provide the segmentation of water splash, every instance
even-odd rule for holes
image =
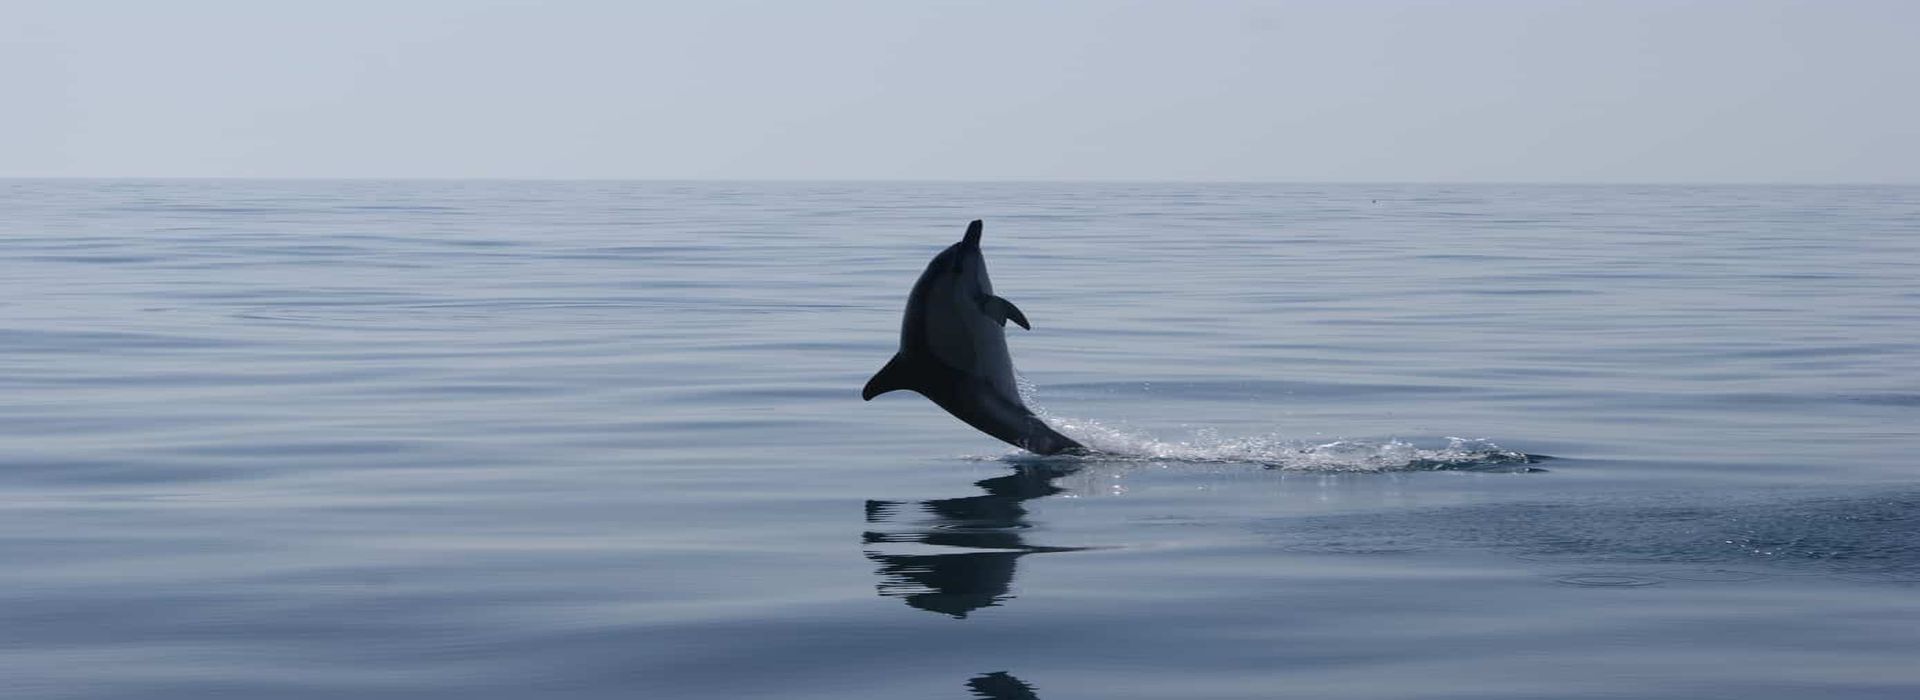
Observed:
[[[1508,472],[1538,471],[1531,466],[1539,458],[1480,439],[1447,437],[1443,445],[1425,446],[1402,440],[1339,439],[1327,441],[1291,439],[1275,435],[1226,437],[1213,430],[1202,430],[1186,440],[1163,440],[1144,433],[1114,428],[1095,421],[1059,418],[1046,418],[1057,429],[1085,443],[1102,460],[1211,463],[1254,463],[1273,469],[1332,472],[1369,472],[1462,470]]]
[[[1444,437],[1444,443],[1423,445],[1397,439],[1363,439],[1305,440],[1270,434],[1238,437],[1221,436],[1217,430],[1201,429],[1185,440],[1164,440],[1141,431],[1110,426],[1094,420],[1060,417],[1051,414],[1036,402],[1037,388],[1023,377],[1015,377],[1022,401],[1049,425],[1090,448],[1094,455],[1042,458],[1018,451],[995,457],[1002,460],[1031,461],[1035,459],[1233,464],[1258,464],[1271,469],[1326,472],[1467,471],[1519,473],[1545,471],[1531,466],[1547,458],[1512,450],[1483,438]]]

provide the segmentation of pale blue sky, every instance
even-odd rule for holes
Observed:
[[[0,5],[0,176],[453,177],[771,179],[1073,179],[1363,181],[1920,182],[1920,1],[1335,2],[501,2],[434,0],[291,2],[16,0]]]

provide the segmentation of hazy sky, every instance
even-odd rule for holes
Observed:
[[[504,2],[457,0],[283,2],[0,0],[0,176],[142,176],[1441,181],[1920,182],[1920,2],[1769,1],[1181,2],[642,1]]]

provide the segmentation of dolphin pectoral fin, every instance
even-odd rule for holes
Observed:
[[[871,378],[862,391],[863,400],[870,400],[881,394],[901,389],[920,390],[924,383],[918,368],[919,363],[905,353],[897,353],[886,365]]]
[[[981,301],[982,310],[991,319],[1003,326],[1009,319],[1024,329],[1031,330],[1031,326],[1022,312],[1012,302],[1000,297],[986,294]]]

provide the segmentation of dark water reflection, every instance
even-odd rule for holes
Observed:
[[[979,700],[1040,700],[1034,687],[1005,672],[993,672],[969,679],[967,685],[973,696]]]
[[[1074,470],[1050,466],[1020,466],[1011,474],[975,482],[984,495],[913,502],[870,500],[866,501],[866,520],[870,527],[863,535],[867,558],[878,564],[879,594],[901,598],[912,607],[964,619],[968,613],[1009,599],[1018,559],[1029,554],[1080,550],[1085,548],[1035,545],[1028,542],[1023,531],[1030,527],[1023,503],[1065,491],[1052,483]],[[888,553],[881,545],[924,545],[970,551],[931,553]],[[886,529],[891,524],[905,525],[900,529]]]

